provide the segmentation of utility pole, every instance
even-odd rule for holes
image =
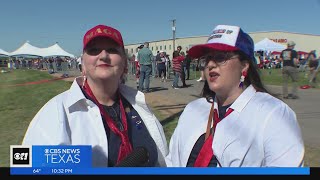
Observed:
[[[176,19],[172,19],[174,20],[170,20],[172,21],[172,25],[173,37],[173,53],[175,50],[175,38],[176,26],[175,22],[176,24]]]

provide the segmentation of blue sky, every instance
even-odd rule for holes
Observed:
[[[149,0],[50,0],[1,0],[0,15],[1,19],[0,30],[0,49],[10,52],[15,50],[28,40],[33,45],[39,47],[47,47],[53,45],[56,41],[66,51],[75,55],[80,55],[82,48],[82,38],[86,31],[97,24],[103,24],[111,26],[117,29],[122,33],[125,44],[130,44],[158,40],[168,39],[172,38],[172,19],[176,19],[176,38],[208,35],[213,28],[219,24],[240,25],[245,32],[270,31],[275,30],[320,35],[320,26],[319,22],[320,12],[320,0],[219,0],[196,0],[192,1],[172,0],[161,0],[157,1]]]

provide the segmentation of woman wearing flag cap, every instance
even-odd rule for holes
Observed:
[[[286,104],[282,101],[269,94],[262,83],[257,70],[254,55],[254,44],[250,36],[242,31],[241,27],[225,25],[218,25],[213,31],[206,44],[193,46],[189,51],[189,55],[194,58],[205,58],[206,63],[204,72],[206,77],[206,81],[203,88],[202,97],[189,103],[185,108],[179,119],[178,124],[171,138],[169,148],[169,153],[166,160],[168,166],[179,167],[266,167],[274,166],[279,167],[297,167],[303,165],[304,151],[304,146],[299,125],[297,121],[295,112]]]
[[[142,147],[147,150],[146,162],[142,162],[138,165],[133,162],[132,166],[166,166],[164,158],[168,153],[166,139],[161,125],[146,103],[144,94],[121,83],[123,78],[127,71],[127,62],[122,37],[119,31],[111,27],[103,25],[97,25],[84,34],[83,43],[82,68],[82,76],[75,79],[70,89],[54,97],[45,104],[36,115],[29,125],[22,144],[27,145],[92,145],[92,162],[93,166],[99,166],[103,167],[119,165],[126,157],[131,156],[135,149]]]

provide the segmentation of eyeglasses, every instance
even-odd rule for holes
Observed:
[[[206,62],[207,65],[209,61],[214,61],[217,66],[221,66],[225,64],[228,60],[240,58],[239,57],[238,55],[234,55],[232,56],[228,53],[216,53],[216,54],[205,56],[204,58]],[[206,65],[205,68],[209,68],[210,71],[213,67],[210,67]]]
[[[104,50],[108,53],[111,54],[120,54],[120,50],[119,50],[116,48],[111,48],[103,49],[103,48],[92,47],[90,48],[85,49],[85,52],[89,55],[94,56],[98,55]]]

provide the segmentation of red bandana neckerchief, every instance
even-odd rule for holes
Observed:
[[[93,99],[95,103],[99,108],[101,114],[104,118],[107,123],[107,124],[111,131],[121,138],[121,143],[118,155],[117,162],[118,163],[124,158],[131,152],[132,152],[132,146],[130,143],[128,135],[128,131],[126,114],[122,102],[122,101],[119,93],[119,97],[120,105],[121,116],[123,127],[123,131],[120,131],[115,124],[115,123],[111,118],[106,112],[103,108],[103,107],[98,101],[94,95],[90,87],[87,82],[86,80],[83,89],[89,97]]]
[[[194,164],[194,167],[208,167],[209,164],[211,160],[214,155],[213,149],[212,148],[212,144],[215,131],[217,125],[221,120],[218,115],[217,109],[214,109],[214,102],[212,102],[212,104],[208,120],[207,128],[205,136],[205,142],[200,151]],[[233,110],[234,109],[229,108],[224,117],[228,116]],[[211,125],[213,121],[212,130],[212,134],[211,131]],[[214,120],[213,118],[214,115]]]

